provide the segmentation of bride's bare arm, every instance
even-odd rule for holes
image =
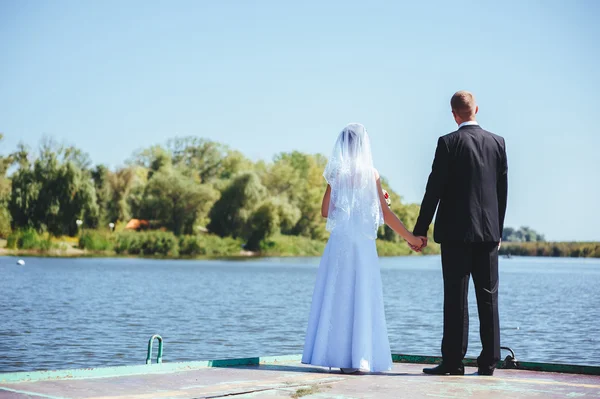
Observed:
[[[389,207],[386,202],[381,184],[379,173],[375,171],[376,178],[376,182],[380,200],[384,218],[385,223],[393,230],[403,238],[410,244],[414,246],[419,247],[422,245],[422,241],[411,233]]]
[[[327,188],[322,201],[321,213],[324,218],[327,218],[329,209],[330,199],[331,189],[330,185],[327,185]]]

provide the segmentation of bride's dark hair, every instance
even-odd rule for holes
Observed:
[[[351,157],[355,156],[357,149],[357,145],[359,141],[358,134],[352,129],[348,127],[344,129],[342,137],[342,149],[347,149],[349,153],[347,155]]]

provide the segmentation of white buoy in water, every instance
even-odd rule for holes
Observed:
[[[20,258],[17,262],[17,266],[18,265],[22,266],[25,265],[25,261],[21,259]]]

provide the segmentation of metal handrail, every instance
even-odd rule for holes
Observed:
[[[148,348],[147,353],[146,364],[148,365],[152,363],[152,353],[153,343],[156,338],[159,342],[158,347],[157,362],[155,363],[159,364],[162,363],[163,351],[163,339],[160,335],[156,334],[150,338],[150,339],[148,343]]]

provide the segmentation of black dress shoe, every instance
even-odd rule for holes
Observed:
[[[436,367],[432,368],[427,368],[423,369],[423,373],[431,375],[464,375],[464,366],[462,365],[454,367],[449,367],[442,363]]]
[[[493,376],[494,372],[494,369],[492,368],[478,368],[478,375],[485,376]]]

